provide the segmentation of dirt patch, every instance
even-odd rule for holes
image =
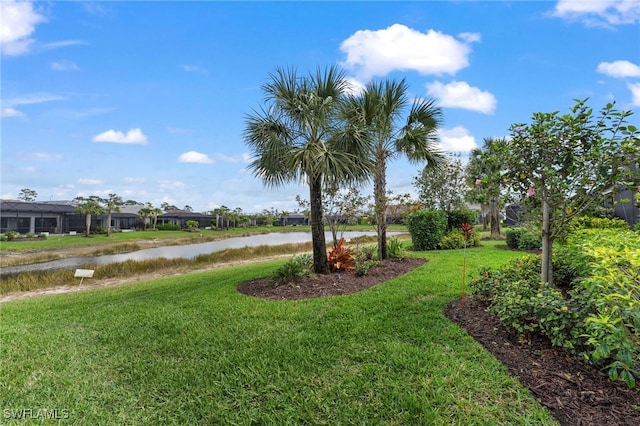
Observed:
[[[517,377],[524,386],[528,387],[539,402],[550,410],[562,425],[640,425],[640,391],[628,389],[622,382],[613,382],[596,369],[583,363],[562,349],[552,347],[549,341],[541,337],[534,336],[528,341],[521,339],[517,334],[509,332],[493,317],[488,313],[483,305],[467,296],[464,301],[464,308],[459,300],[450,303],[445,310],[445,315],[463,328],[508,368],[513,375]]]

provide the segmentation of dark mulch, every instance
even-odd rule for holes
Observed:
[[[493,317],[489,314],[481,303],[467,297],[462,308],[460,300],[452,302],[445,308],[445,315],[463,328],[508,368],[513,375],[517,376],[522,384],[529,388],[539,402],[550,410],[562,425],[640,425],[640,391],[628,389],[622,382],[613,382],[596,369],[583,363],[562,349],[552,347],[548,340],[538,336],[532,336],[526,340],[514,333],[508,331]]]
[[[519,336],[506,330],[498,321],[486,312],[485,307],[471,298],[466,297],[463,308],[459,300],[450,303],[445,310],[445,315],[463,328],[508,368],[532,393],[541,404],[548,407],[562,425],[622,425],[640,426],[640,391],[630,390],[622,382],[612,382],[603,374],[560,349],[552,347],[547,340],[535,336],[526,341]],[[404,274],[423,264],[423,259],[408,258],[403,261],[388,260],[362,277],[357,277],[353,271],[317,276],[290,284],[274,285],[269,278],[255,280],[241,284],[237,289],[242,293],[260,298],[293,300],[325,296],[352,294]]]
[[[352,294],[374,286],[380,283],[402,275],[425,263],[425,259],[407,258],[403,260],[386,260],[380,265],[370,270],[363,276],[357,276],[354,271],[345,271],[328,274],[315,275],[306,279],[298,279],[294,282],[276,284],[269,278],[258,279],[241,284],[237,289],[242,293],[253,296],[268,299],[278,299],[289,300],[313,298],[317,297]]]

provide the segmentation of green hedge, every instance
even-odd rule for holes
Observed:
[[[594,230],[583,229],[570,235],[566,245],[555,247],[553,262],[555,287],[540,281],[540,256],[526,256],[497,270],[482,269],[478,277],[470,283],[470,291],[489,305],[489,311],[506,326],[522,333],[538,333],[546,335],[554,345],[563,347],[596,366],[605,369],[612,380],[622,380],[630,387],[634,387],[640,371],[640,237],[633,232],[616,229]]]
[[[407,214],[404,219],[412,239],[413,249],[418,251],[429,250],[433,250],[437,249],[442,238],[445,235],[447,227],[447,216],[445,212],[439,210],[430,209],[426,210],[420,210]]]

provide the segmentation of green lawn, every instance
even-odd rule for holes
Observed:
[[[411,273],[358,294],[301,301],[265,301],[242,295],[234,289],[245,280],[267,275],[284,261],[272,261],[96,290],[3,303],[0,307],[0,396],[3,410],[2,424],[11,424],[18,415],[37,416],[40,410],[57,410],[62,424],[286,425],[315,424],[342,425],[525,425],[556,424],[548,412],[483,348],[442,314],[443,306],[460,295],[462,250],[414,254],[430,261]],[[520,254],[496,249],[491,241],[482,248],[466,250],[468,267],[471,272],[481,265],[496,266]]]

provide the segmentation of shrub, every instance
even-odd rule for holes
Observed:
[[[445,212],[438,210],[420,210],[405,215],[405,222],[412,239],[413,245],[413,249],[418,251],[429,250],[433,250],[438,248],[439,243],[446,231],[447,223],[447,217]]]
[[[536,250],[540,249],[542,242],[541,234],[540,236],[524,228],[514,228],[506,230],[506,242],[508,247],[515,250]]]
[[[447,213],[447,231],[461,229],[462,224],[466,223],[471,224],[477,223],[478,219],[478,212],[473,210],[467,209],[457,209]]]
[[[439,245],[440,249],[446,250],[451,249],[461,249],[465,247],[464,231],[458,229],[454,229],[443,236],[441,240]],[[472,228],[468,234],[468,239],[466,242],[466,247],[476,247],[480,246],[480,238],[477,232]]]
[[[344,270],[351,270],[355,269],[355,252],[351,248],[345,247],[343,245],[345,241],[343,237],[339,241],[337,246],[331,249],[328,255],[328,259],[330,270],[334,272]]]
[[[355,272],[357,276],[363,276],[367,274],[370,270],[371,269],[379,265],[381,261],[371,259],[371,260],[360,261],[356,261],[355,264]]]
[[[571,225],[572,230],[575,231],[579,229],[615,229],[628,230],[629,226],[626,221],[618,218],[606,218],[582,216],[581,217],[577,217],[572,220]]]
[[[12,241],[20,237],[20,234],[16,231],[8,231],[3,234],[3,238],[7,239],[5,240],[8,241]]]
[[[156,226],[157,231],[158,230],[171,231],[173,230],[176,231],[180,231],[181,229],[180,225],[174,224],[167,223],[163,224],[160,224]]]
[[[540,282],[540,256],[523,257],[494,271],[486,268],[481,269],[478,277],[470,283],[470,291],[490,306],[488,310],[507,326],[520,332],[535,332],[547,336],[554,345],[564,347],[593,364],[607,369],[609,376],[612,380],[622,380],[630,387],[634,387],[640,372],[640,271],[640,237],[630,231],[622,231],[614,228],[602,230],[582,230],[568,237],[566,246],[559,246],[554,254],[553,265],[557,288]],[[564,293],[559,287],[572,288]]]
[[[289,284],[300,278],[304,278],[310,276],[311,272],[311,268],[312,260],[310,263],[308,258],[301,255],[295,256],[276,269],[272,276],[272,283],[276,284],[289,283]]]
[[[405,255],[404,249],[401,242],[397,238],[393,238],[388,240],[387,247],[387,253],[389,258],[394,259],[400,259],[400,260],[404,259]]]
[[[518,250],[540,250],[542,243],[542,239],[541,235],[534,234],[533,232],[526,230],[520,234],[518,241]]]
[[[35,238],[35,235],[37,235],[33,232],[29,232],[26,234],[26,238]]]

